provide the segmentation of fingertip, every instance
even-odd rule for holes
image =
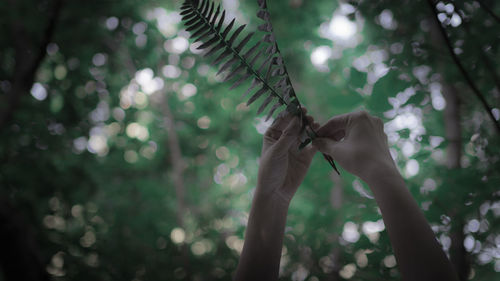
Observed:
[[[309,149],[314,152],[314,153],[318,151],[318,148],[315,146],[311,144],[309,147],[311,147]]]
[[[336,132],[331,136],[335,141],[341,141],[344,137],[345,139],[346,133],[346,131],[345,130],[341,130]]]
[[[301,127],[299,118],[292,118],[288,125],[285,129],[283,133],[283,135],[290,136],[294,136],[299,134],[300,130]]]
[[[302,123],[299,116],[293,116],[293,117],[290,121],[290,126],[288,127],[296,127],[300,128]]]
[[[341,130],[345,130],[348,124],[350,119],[357,115],[359,113],[347,113],[349,114],[338,115],[331,118],[318,130],[318,135],[323,136],[329,136],[337,131]]]
[[[318,148],[312,145],[310,145],[305,148],[306,149],[306,153],[311,157],[315,155],[314,154],[318,151]]]
[[[317,148],[319,149],[322,148],[325,144],[325,140],[321,138],[317,138],[313,140],[312,141],[312,145]]]
[[[279,130],[283,130],[287,125],[290,121],[290,119],[294,116],[289,113],[290,112],[284,111],[284,113],[283,114],[279,114],[278,116],[273,122],[271,126],[271,128],[272,128]]]
[[[319,129],[318,127],[316,132],[319,137],[324,137],[328,131],[328,128],[325,127],[327,125],[322,126],[319,126]]]

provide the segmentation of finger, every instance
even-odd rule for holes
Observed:
[[[381,118],[375,116],[373,117],[372,118],[372,119],[376,124],[383,125],[383,122]]]
[[[279,139],[282,133],[281,131],[275,130],[271,128],[268,128],[265,133],[264,136],[264,140],[269,142],[273,143]]]
[[[303,115],[306,115],[307,113],[307,108],[303,106],[301,107]]]
[[[285,111],[284,114],[279,114],[270,127],[271,128],[282,131],[284,129],[294,116],[287,111]]]
[[[300,134],[301,128],[300,122],[299,118],[294,118],[285,129],[282,134],[280,138],[277,142],[276,145],[281,148],[288,150],[292,145],[297,144],[298,144],[298,138]]]
[[[344,137],[345,139],[346,134],[346,130],[340,130],[336,132],[330,136],[328,137],[336,141],[341,141]]]
[[[308,124],[313,124],[314,122],[314,118],[312,116],[308,115],[307,114],[306,118],[308,122]]]
[[[309,145],[303,149],[305,155],[308,157],[312,158],[317,151],[318,151],[317,147],[316,147],[312,145]]]
[[[266,131],[265,135],[263,136],[276,140],[281,136],[282,132],[286,127],[289,123],[293,116],[287,112],[287,113],[283,115],[278,117]]]
[[[373,117],[372,119],[374,123],[377,127],[377,128],[382,130],[383,132],[384,126],[384,125],[383,121],[379,118],[377,117]]]
[[[335,146],[335,141],[325,138],[317,138],[312,141],[312,146],[316,147],[317,149],[323,153],[330,153],[330,149],[334,144]]]
[[[345,130],[350,119],[356,113],[350,113],[346,114],[340,115],[333,117],[324,124],[317,132],[319,136],[330,136],[334,134],[340,130]]]
[[[346,149],[347,147],[345,142],[340,142],[333,140],[330,138],[317,138],[312,141],[312,145],[317,148],[320,152],[330,155],[335,158],[338,158],[342,151]],[[344,153],[345,155],[345,150]]]
[[[285,136],[298,137],[300,133],[301,127],[300,121],[299,118],[293,118],[286,128],[284,130],[282,136]]]
[[[314,140],[313,139],[312,143],[319,151],[325,154],[329,155],[334,159],[342,163],[348,158],[353,155],[352,145],[348,142],[344,141],[335,141],[329,138],[318,138]]]

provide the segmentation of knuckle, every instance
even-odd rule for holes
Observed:
[[[363,110],[361,111],[359,111],[357,115],[358,118],[361,119],[368,119],[370,118],[370,114],[367,111]]]
[[[373,117],[373,119],[376,124],[383,125],[383,122],[381,118],[377,117]]]

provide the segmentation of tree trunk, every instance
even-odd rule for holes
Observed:
[[[461,169],[460,162],[462,154],[461,128],[460,121],[460,101],[457,90],[454,86],[443,83],[443,94],[446,101],[446,106],[444,111],[445,131],[448,143],[447,150],[447,165],[449,169],[456,170]],[[460,280],[464,281],[468,279],[469,267],[468,255],[463,244],[465,237],[463,230],[465,223],[465,219],[459,215],[458,215],[456,210],[452,210],[452,228],[450,234],[451,241],[450,254],[450,259],[458,274]]]
[[[443,61],[438,64],[438,71],[441,75],[441,82],[443,96],[446,102],[446,106],[444,110],[445,136],[448,143],[446,154],[446,164],[449,169],[456,170],[460,169],[460,160],[462,155],[462,151],[460,115],[460,99],[457,88],[453,84],[446,82],[445,74],[449,67],[456,67]],[[465,222],[463,217],[459,216],[457,210],[449,210],[452,226],[450,233],[451,244],[449,252],[450,256],[450,260],[454,267],[458,275],[460,280],[467,280],[469,271],[468,255],[463,244],[464,238],[463,227]],[[437,49],[442,49],[447,43],[440,31],[438,24],[437,19],[429,19],[431,26],[430,33],[432,40],[432,45]]]
[[[335,233],[333,238],[334,244],[329,255],[333,263],[333,267],[327,278],[328,281],[337,281],[344,280],[340,277],[339,272],[342,268],[341,263],[342,263],[341,256],[341,248],[338,242],[339,237],[339,233]],[[334,172],[331,172],[331,179],[333,183],[330,196],[330,202],[333,209],[339,211],[341,210],[343,202],[343,191],[344,185],[342,180],[340,176]],[[333,223],[335,229],[340,229],[342,221],[338,219],[341,216],[337,216],[337,219]]]
[[[165,126],[168,134],[168,138],[169,158],[172,168],[172,174],[173,182],[176,194],[177,206],[177,222],[180,227],[184,227],[185,201],[185,193],[184,176],[185,164],[183,159],[178,137],[177,133],[175,129],[175,120],[169,105],[168,100],[167,94],[166,93],[163,102],[162,107],[165,120]]]
[[[1,194],[0,199],[0,251],[0,262],[3,272],[3,277],[6,281],[23,280],[50,280],[44,265],[42,261],[36,241],[31,227],[24,219],[20,213],[9,201],[8,197]],[[4,99],[0,100],[4,104],[0,105],[0,131],[4,130],[12,119],[14,113],[19,106],[22,95],[28,93],[34,81],[36,73],[46,55],[46,48],[52,39],[60,13],[63,0],[54,0],[48,14],[48,21],[39,43],[35,45],[29,43],[37,40],[27,37],[25,28],[21,19],[17,19],[10,23],[11,33],[15,51],[15,66],[13,72],[9,78],[10,88],[5,92]],[[16,7],[16,1],[10,0],[9,5]]]
[[[460,169],[460,159],[462,154],[461,141],[460,109],[460,101],[457,93],[457,89],[453,86],[446,83],[447,82],[442,82],[442,91],[446,102],[446,106],[444,111],[445,133],[446,139],[448,143],[446,157],[447,155],[447,165],[449,169]]]
[[[3,279],[0,274],[0,280],[13,281],[21,280],[44,281],[48,281],[49,277],[45,269],[45,265],[42,261],[36,241],[35,236],[30,226],[19,213],[8,201],[4,196],[0,195],[0,265],[3,272]]]
[[[172,168],[171,177],[172,175],[176,196],[177,210],[176,217],[178,226],[183,229],[185,228],[185,223],[184,218],[186,210],[184,177],[185,163],[183,158],[178,135],[175,129],[175,119],[168,102],[168,93],[163,93],[163,101],[161,104],[165,122],[165,126],[168,134],[167,144],[169,149],[169,158]],[[181,256],[187,274],[186,279],[190,280],[190,273],[189,250],[185,243],[181,245],[182,258]]]
[[[46,49],[54,35],[57,23],[59,19],[61,9],[63,4],[63,0],[54,0],[50,9],[47,24],[40,41],[36,46],[30,46],[28,43],[34,41],[33,38],[28,38],[26,34],[25,28],[21,20],[16,21],[11,23],[11,30],[13,41],[15,48],[15,57],[16,64],[10,80],[10,89],[5,93],[6,99],[2,102],[5,102],[0,112],[0,130],[4,129],[10,121],[13,115],[20,103],[21,97],[29,91],[34,82],[36,73],[47,53]],[[9,4],[14,7],[16,2],[11,0]]]

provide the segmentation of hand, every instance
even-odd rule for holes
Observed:
[[[397,172],[397,169],[390,154],[387,141],[387,137],[383,129],[383,122],[379,118],[369,115],[366,111],[362,111],[333,117],[323,126],[317,132],[319,138],[314,139],[313,144],[320,151],[333,157],[334,161],[338,162],[344,169],[366,181],[368,181],[374,176],[380,175],[381,172]]]
[[[257,192],[261,194],[271,195],[273,193],[278,195],[287,202],[291,200],[305,176],[316,150],[313,146],[309,146],[299,151],[300,142],[299,137],[302,125],[299,118],[288,113],[287,115],[278,118],[265,133],[264,138],[259,170]],[[312,116],[305,116],[315,129],[319,127],[319,123],[314,123]],[[306,115],[306,109],[303,107],[303,114]]]

